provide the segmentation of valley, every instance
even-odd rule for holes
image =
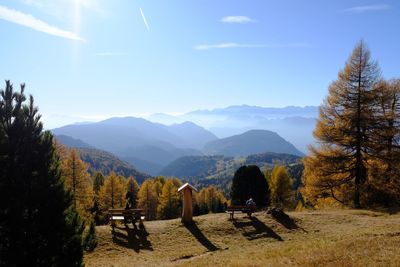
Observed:
[[[267,108],[244,106],[233,107],[208,111],[198,111],[185,114],[174,119],[170,116],[159,114],[149,117],[156,121],[176,122],[169,125],[140,118],[131,117],[113,118],[94,123],[72,124],[51,130],[67,147],[92,148],[106,151],[113,154],[141,172],[146,173],[152,176],[164,175],[163,171],[168,165],[181,158],[191,156],[221,156],[239,158],[266,152],[289,154],[300,156],[304,155],[304,150],[299,149],[292,144],[289,139],[285,139],[278,133],[263,128],[275,129],[287,136],[294,135],[308,145],[312,143],[312,130],[315,122],[310,123],[318,108],[310,107]],[[232,129],[230,136],[218,137],[209,129],[215,129],[216,125],[207,123],[212,121],[219,122],[220,127],[228,130]],[[277,121],[285,121],[291,127],[281,127],[273,124]],[[177,122],[184,119],[191,119],[199,124],[187,121]],[[208,125],[207,129],[198,125]],[[289,128],[296,127],[295,131]],[[235,128],[229,128],[235,124]],[[301,130],[308,127],[308,130]]]

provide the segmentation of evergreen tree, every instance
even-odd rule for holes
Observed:
[[[288,172],[284,166],[277,165],[273,168],[269,182],[269,186],[271,194],[271,201],[272,205],[283,208],[284,207],[288,207],[291,203],[294,197],[292,189],[292,182],[289,176]]]
[[[96,225],[100,225],[105,223],[107,221],[106,219],[106,215],[101,208],[99,197],[99,196],[95,194],[93,201],[93,205],[90,211],[93,217],[93,219]]]
[[[152,220],[156,219],[157,212],[158,198],[157,194],[154,189],[153,185],[153,181],[149,179],[146,179],[141,186],[139,191],[138,194],[138,207],[144,209],[146,217],[146,220]]]
[[[124,198],[124,186],[120,177],[119,177],[113,172],[111,172],[109,176],[107,176],[103,185],[100,190],[99,196],[99,200],[100,204],[102,210],[106,210],[112,208],[120,208],[123,206]]]
[[[159,204],[157,208],[157,210],[158,218],[163,219],[168,219],[177,218],[181,214],[180,203],[180,197],[177,191],[178,187],[175,185],[175,181],[172,179],[168,179],[163,186],[161,195],[159,199]]]
[[[377,63],[370,60],[370,52],[362,40],[355,48],[344,68],[338,75],[338,79],[329,86],[329,94],[320,109],[320,114],[314,134],[319,143],[318,147],[311,147],[311,155],[305,159],[304,181],[306,188],[305,193],[313,197],[324,196],[329,196],[345,204],[352,202],[354,207],[359,208],[361,204],[360,199],[362,188],[367,178],[367,167],[368,153],[371,147],[370,142],[374,100],[373,90],[379,78],[380,73]]]
[[[93,205],[91,209],[91,211],[94,221],[96,225],[100,225],[106,222],[106,216],[102,211],[100,205],[99,195],[101,187],[103,186],[105,178],[103,174],[100,172],[95,172],[93,176],[93,190],[94,194],[93,199]]]
[[[232,203],[236,205],[244,205],[247,200],[252,197],[258,206],[267,206],[269,203],[269,187],[267,182],[264,176],[258,167],[254,165],[250,165],[248,166],[244,165],[235,172],[231,187],[231,195]]]
[[[137,207],[137,203],[139,188],[139,186],[134,177],[130,176],[127,181],[125,187],[127,188],[126,197],[127,203],[129,204],[130,208],[135,208]]]
[[[93,190],[97,195],[99,192],[101,187],[103,186],[105,178],[103,174],[100,172],[96,172],[93,176]]]
[[[73,200],[71,195],[64,187],[59,168],[59,161],[56,155],[51,133],[43,131],[39,116],[31,95],[27,105],[23,84],[20,92],[14,92],[12,84],[6,80],[6,88],[0,92],[0,233],[0,266],[82,266],[83,251],[81,243],[82,225],[73,205]]]
[[[83,238],[83,248],[87,251],[93,251],[97,245],[95,223],[92,221],[89,226],[88,228],[90,228],[84,233]]]

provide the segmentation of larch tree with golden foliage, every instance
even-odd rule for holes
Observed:
[[[100,188],[99,199],[100,205],[102,210],[113,208],[119,208],[123,207],[125,200],[125,194],[124,185],[122,179],[113,172],[111,172],[109,176],[107,176],[102,187]]]
[[[159,181],[161,180],[155,179],[152,186],[155,193],[157,197],[157,199],[158,199],[162,192],[162,188],[165,183],[165,181],[163,182]]]
[[[196,194],[195,201],[194,210],[198,214],[206,214],[210,212],[214,213],[223,212],[227,201],[224,195],[214,186],[209,186],[205,188],[204,188],[198,193]]]
[[[287,170],[284,166],[278,165],[273,168],[269,181],[269,185],[271,200],[272,205],[283,208],[283,207],[287,207],[291,204],[294,197],[294,193],[292,189],[292,181],[289,175]]]
[[[146,218],[146,220],[152,220],[156,219],[157,214],[158,196],[156,191],[155,190],[153,181],[149,179],[146,179],[141,186],[139,191],[138,194],[138,207],[144,210]]]
[[[92,206],[93,202],[93,192],[86,164],[81,160],[78,151],[75,149],[71,149],[68,153],[66,157],[63,161],[61,166],[62,174],[66,188],[72,192],[73,196],[73,204],[74,206],[82,217],[87,219],[89,215],[89,211]]]
[[[371,147],[370,140],[373,115],[374,96],[373,91],[380,77],[380,71],[377,63],[370,59],[370,52],[364,42],[360,41],[354,49],[343,70],[339,72],[338,79],[330,85],[328,95],[321,106],[316,128],[314,132],[318,145],[310,148],[311,155],[304,160],[305,168],[304,175],[305,195],[312,198],[321,197],[331,197],[344,204],[352,203],[355,208],[361,207],[360,197],[367,175],[367,167],[368,153]]]
[[[176,179],[175,181],[172,179],[168,179],[165,183],[162,189],[162,192],[159,199],[159,204],[157,210],[158,218],[163,219],[170,219],[178,217],[181,213],[180,196],[178,192],[177,193],[178,188],[176,185]]]
[[[367,193],[365,201],[369,204],[375,204],[392,205],[396,203],[400,204],[400,143],[400,80],[396,80],[386,81],[382,80],[375,86],[374,95],[375,102],[374,115],[373,133],[371,137],[372,148],[370,154],[375,156],[369,160],[370,170],[368,176],[368,182]]]

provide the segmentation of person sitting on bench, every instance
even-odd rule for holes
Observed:
[[[251,213],[255,211],[256,209],[256,205],[255,201],[251,198],[246,201],[246,206],[248,209],[249,210],[248,214],[249,218],[251,217]]]
[[[246,206],[250,208],[254,207],[255,205],[256,207],[256,204],[252,198],[248,199],[246,202]]]

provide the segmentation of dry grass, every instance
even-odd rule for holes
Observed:
[[[295,219],[298,228],[289,229],[291,225],[283,225],[265,213],[256,213],[252,220],[240,214],[235,221],[229,221],[228,214],[213,214],[195,217],[196,224],[186,226],[182,225],[179,220],[145,222],[145,230],[118,229],[113,239],[109,226],[102,226],[97,228],[99,244],[95,251],[85,256],[86,266],[273,266],[400,266],[400,215],[390,215],[383,213],[360,210],[333,210],[323,211],[290,212],[290,216]]]

